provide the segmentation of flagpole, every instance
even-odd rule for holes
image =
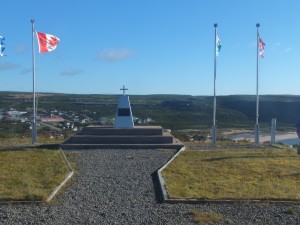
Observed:
[[[32,27],[32,64],[33,82],[33,114],[32,131],[32,144],[35,144],[36,142],[37,137],[36,122],[36,102],[35,83],[35,61],[34,44],[34,40],[35,24],[35,20],[33,19],[31,19]]]
[[[259,120],[259,33],[258,28],[259,30],[260,24],[258,23],[256,24],[257,32],[257,52],[256,57],[257,55],[256,65],[257,63],[256,70],[256,117],[255,134],[255,145],[257,145],[257,147],[260,143],[260,137]]]
[[[214,24],[215,32],[214,50],[214,92],[213,109],[213,118],[212,135],[212,145],[215,146],[216,144],[216,65],[217,61],[216,52],[216,48],[217,30],[217,23]]]

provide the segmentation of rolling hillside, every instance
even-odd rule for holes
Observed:
[[[140,118],[153,118],[153,124],[158,124],[170,129],[206,128],[210,128],[212,121],[212,106],[213,98],[206,96],[172,95],[132,95],[130,99],[134,116]],[[82,95],[64,94],[42,93],[38,100],[38,112],[42,112],[52,110],[61,110],[79,113],[92,114],[91,116],[95,119],[102,117],[114,117],[118,99],[118,95]],[[255,96],[246,96],[237,95],[233,96],[217,96],[217,121],[218,127],[252,127],[255,122],[256,106],[256,100]],[[269,123],[272,118],[277,118],[278,123],[293,125],[295,120],[300,113],[300,96],[292,96],[285,95],[281,96],[260,96],[260,122],[265,123]],[[0,109],[2,112],[10,110],[12,108],[16,110],[27,110],[29,113],[32,106],[31,93],[22,93],[0,92]]]

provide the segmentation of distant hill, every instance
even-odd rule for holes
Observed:
[[[165,128],[176,129],[199,128],[210,128],[212,123],[212,117],[213,107],[212,109],[213,98],[209,96],[169,95],[130,95],[130,99],[134,116],[140,118],[152,118],[156,124],[162,125]],[[56,109],[88,114],[95,111],[95,117],[114,117],[118,100],[118,95],[90,95],[68,94],[42,93],[38,99],[38,111]],[[256,109],[256,100],[255,96],[249,95],[234,95],[230,96],[217,96],[217,123],[218,127],[247,127],[251,126],[255,123]],[[295,120],[300,113],[300,96],[286,95],[265,95],[260,97],[260,122],[270,123],[272,118],[276,118],[279,123],[293,125]],[[30,93],[0,92],[0,110],[8,110],[12,108],[23,111],[32,107],[32,99]]]
[[[294,124],[295,120],[300,114],[300,96],[291,96],[287,95],[277,96],[267,96],[260,96],[259,107],[259,117],[260,121],[265,122],[270,122],[272,118],[276,118],[280,123]],[[241,112],[242,113],[247,116],[248,119],[254,121],[256,116],[256,96],[224,96],[219,99],[220,103],[219,104],[221,108],[225,108]]]

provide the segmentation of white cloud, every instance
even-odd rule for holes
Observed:
[[[292,49],[293,48],[289,47],[285,49],[284,50],[285,53],[292,51]]]
[[[32,73],[32,68],[28,68],[30,69],[23,69],[21,72],[21,74],[27,74]]]
[[[105,49],[103,50],[99,53],[97,58],[100,60],[111,62],[119,61],[127,59],[133,56],[134,54],[135,53],[131,50],[127,48],[121,48],[117,49]]]
[[[16,46],[16,51],[21,54],[22,54],[26,53],[28,49],[27,45],[23,44],[20,44]]]
[[[274,51],[278,49],[281,45],[281,43],[277,42],[271,45],[273,46],[269,49],[272,51]]]
[[[274,46],[279,47],[281,44],[282,43],[276,42],[274,45]]]
[[[18,64],[8,63],[0,63],[0,70],[7,70],[16,69],[22,67]]]
[[[78,69],[67,69],[63,70],[60,74],[64,76],[73,76],[77,75],[84,72],[82,71],[84,70]]]

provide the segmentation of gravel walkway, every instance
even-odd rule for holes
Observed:
[[[176,153],[172,150],[89,150],[75,152],[75,159],[77,162],[77,173],[72,184],[49,205],[0,205],[0,224],[123,224],[164,224],[181,225],[194,224],[191,212],[192,209],[197,209],[201,211],[210,211],[218,213],[224,216],[224,221],[218,224],[300,224],[300,205],[270,204],[166,204],[157,203],[155,196],[155,190],[151,174],[167,162],[167,160]]]

